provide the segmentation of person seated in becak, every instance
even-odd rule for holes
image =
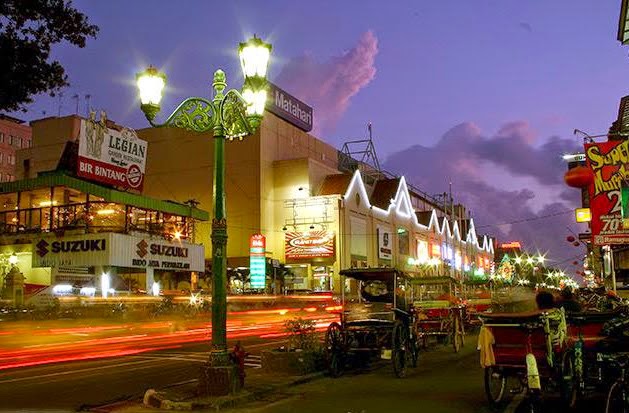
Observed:
[[[571,289],[569,288],[564,288],[561,292],[560,296],[560,300],[558,306],[562,308],[567,312],[578,312],[582,311],[582,307],[580,303],[576,299]]]
[[[551,309],[556,308],[554,300],[554,296],[548,291],[541,291],[537,293],[535,299],[536,303],[539,310],[547,310]]]

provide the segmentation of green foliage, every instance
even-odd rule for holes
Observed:
[[[313,350],[317,344],[317,338],[315,328],[315,324],[313,320],[307,320],[299,317],[285,321],[284,326],[285,331],[289,333],[288,340],[288,349],[291,350],[295,349],[308,350]]]
[[[98,31],[98,27],[89,23],[87,17],[72,6],[72,2],[67,0],[1,0],[0,5],[0,75],[0,109],[5,111],[24,110],[24,105],[32,102],[32,95],[49,92],[52,96],[62,88],[69,85],[64,69],[59,61],[50,59],[51,46],[65,41],[81,48],[85,47],[87,37],[95,37]]]

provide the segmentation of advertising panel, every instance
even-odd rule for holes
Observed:
[[[307,132],[311,131],[313,126],[313,109],[309,106],[272,83],[268,81],[269,91],[269,97],[266,104],[266,109],[297,127]]]
[[[392,235],[390,230],[383,227],[378,227],[378,258],[388,260],[392,260]]]
[[[77,175],[86,179],[115,186],[124,190],[132,190],[141,192],[143,187],[145,167],[147,152],[147,142],[138,138],[134,131],[126,128],[120,131],[106,127],[106,120],[103,113],[99,122],[92,118],[88,120],[82,120],[80,130],[77,169]]]
[[[130,268],[151,268],[169,271],[204,271],[204,247],[200,245],[143,237],[132,236],[121,234],[108,233],[106,234],[88,234],[79,236],[59,237],[44,237],[35,239],[33,244],[32,267],[39,267],[115,266]]]
[[[265,288],[266,284],[266,239],[262,234],[255,234],[250,237],[250,280],[251,288]]]
[[[591,216],[591,228],[593,244],[598,245],[623,244],[629,243],[629,229],[622,226],[622,209],[621,182],[629,177],[629,172],[625,169],[629,161],[629,140],[613,141],[585,144],[587,166],[592,169],[594,178],[588,189],[589,193]]]
[[[335,254],[335,234],[333,231],[319,230],[320,231],[298,232],[287,232],[285,235],[285,256],[287,260],[321,258],[334,258]]]

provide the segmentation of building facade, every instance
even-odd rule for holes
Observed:
[[[7,182],[15,180],[17,167],[16,152],[22,149],[30,148],[32,145],[32,130],[30,126],[23,121],[19,119],[5,115],[0,114],[0,182]]]
[[[208,220],[208,213],[190,205],[147,197],[124,186],[105,183],[117,177],[142,184],[142,175],[116,174],[116,168],[122,168],[124,160],[130,161],[126,171],[142,170],[145,143],[113,123],[101,122],[99,127],[95,120],[71,116],[63,118],[52,118],[34,122],[33,146],[18,152],[20,180],[0,183],[0,269],[4,274],[3,294],[5,299],[12,299],[17,303],[34,288],[49,287],[59,294],[93,295],[108,295],[110,290],[131,292],[138,291],[195,289],[199,274],[205,271],[204,246],[193,242],[196,222]],[[98,178],[87,179],[80,176],[87,164],[92,165]],[[88,159],[80,155],[86,152],[85,146],[89,147]],[[118,160],[113,163],[108,160],[108,156]],[[100,161],[91,159],[100,155]],[[130,153],[139,154],[133,158]]]

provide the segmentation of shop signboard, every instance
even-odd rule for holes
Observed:
[[[285,235],[285,254],[286,260],[298,260],[318,258],[335,258],[335,235],[334,231],[320,230],[317,231],[299,232],[287,232]]]
[[[172,271],[204,271],[204,249],[202,245],[190,244],[154,238],[132,236],[121,234],[108,233],[104,234],[88,234],[79,236],[61,237],[43,237],[35,239],[33,246],[32,267],[54,267],[113,266],[129,268],[153,268],[157,270]]]
[[[378,258],[388,260],[392,260],[392,238],[391,240],[392,235],[390,230],[383,227],[378,227]]]
[[[253,234],[250,238],[250,280],[251,288],[259,289],[260,288],[265,288],[266,284],[266,238],[261,234]]]
[[[111,250],[111,241],[108,234],[87,234],[79,237],[38,237],[33,241],[32,252],[32,267],[72,267],[98,265],[107,261]]]
[[[428,242],[420,239],[418,239],[417,242],[417,252],[416,250],[417,260],[419,264],[422,264],[427,263],[429,260],[428,246]]]
[[[266,108],[267,110],[306,132],[311,132],[313,125],[313,109],[309,106],[272,83],[268,81],[269,91],[269,98],[267,99]]]
[[[99,123],[92,118],[88,120],[81,120],[79,139],[77,170],[77,175],[89,180],[114,186],[126,190],[142,191],[144,180],[144,176],[147,151],[147,142],[138,138],[134,130],[125,128],[120,131],[106,127],[106,122],[102,113]]]
[[[594,178],[588,189],[590,202],[591,218],[590,224],[593,244],[598,245],[624,244],[629,243],[629,227],[622,226],[622,207],[621,184],[623,180],[629,178],[629,171],[625,170],[629,162],[629,140],[585,144],[585,149],[587,166],[592,169]]]

